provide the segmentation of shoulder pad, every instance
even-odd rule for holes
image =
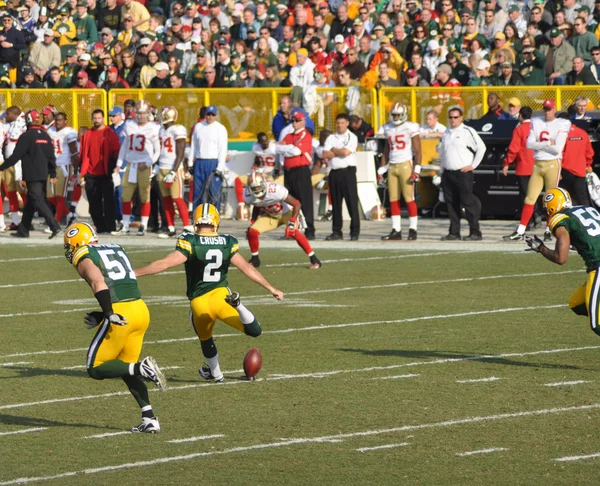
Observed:
[[[554,231],[554,229],[557,225],[560,222],[565,220],[569,218],[570,217],[566,214],[561,212],[558,212],[552,216],[548,222],[548,225],[551,231]]]

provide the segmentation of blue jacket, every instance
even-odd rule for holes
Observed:
[[[278,141],[282,130],[291,123],[291,119],[284,116],[281,110],[279,110],[273,119],[272,126],[272,130],[275,140]],[[308,132],[314,135],[315,128],[314,123],[310,118],[305,110],[301,108],[294,108],[295,110],[299,110],[305,115],[306,119],[306,128]]]

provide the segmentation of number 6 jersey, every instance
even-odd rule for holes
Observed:
[[[124,250],[120,245],[112,244],[91,244],[78,247],[73,255],[73,265],[76,269],[82,261],[88,258],[99,268],[109,289],[112,303],[141,299],[141,294],[139,290],[135,273],[129,259]]]
[[[383,133],[389,145],[388,163],[392,164],[397,164],[413,160],[412,137],[420,134],[420,126],[416,123],[406,121],[398,126],[390,122],[383,125],[377,134]]]
[[[189,232],[184,232],[179,237],[176,244],[176,250],[183,254],[187,259],[185,266],[187,286],[187,298],[191,300],[217,288],[229,286],[226,279],[231,257],[240,250],[238,240],[232,235],[220,235],[216,233],[207,233],[197,234]]]
[[[571,208],[566,208],[552,216],[547,224],[553,233],[561,226],[565,228],[569,233],[572,247],[575,247],[579,255],[583,258],[588,272],[595,270],[600,266],[600,214],[594,207],[580,206],[576,206]]]

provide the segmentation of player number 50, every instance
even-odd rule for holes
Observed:
[[[589,207],[587,208],[583,208],[578,210],[573,213],[580,221],[586,228],[587,232],[590,236],[596,236],[600,235],[600,213],[594,208]]]

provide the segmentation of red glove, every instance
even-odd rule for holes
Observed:
[[[286,238],[294,238],[295,236],[297,219],[295,217],[291,217],[286,228],[285,235]]]
[[[418,182],[420,179],[420,174],[416,173],[418,172],[413,172],[413,173],[410,178],[410,181],[414,183],[414,182]]]

